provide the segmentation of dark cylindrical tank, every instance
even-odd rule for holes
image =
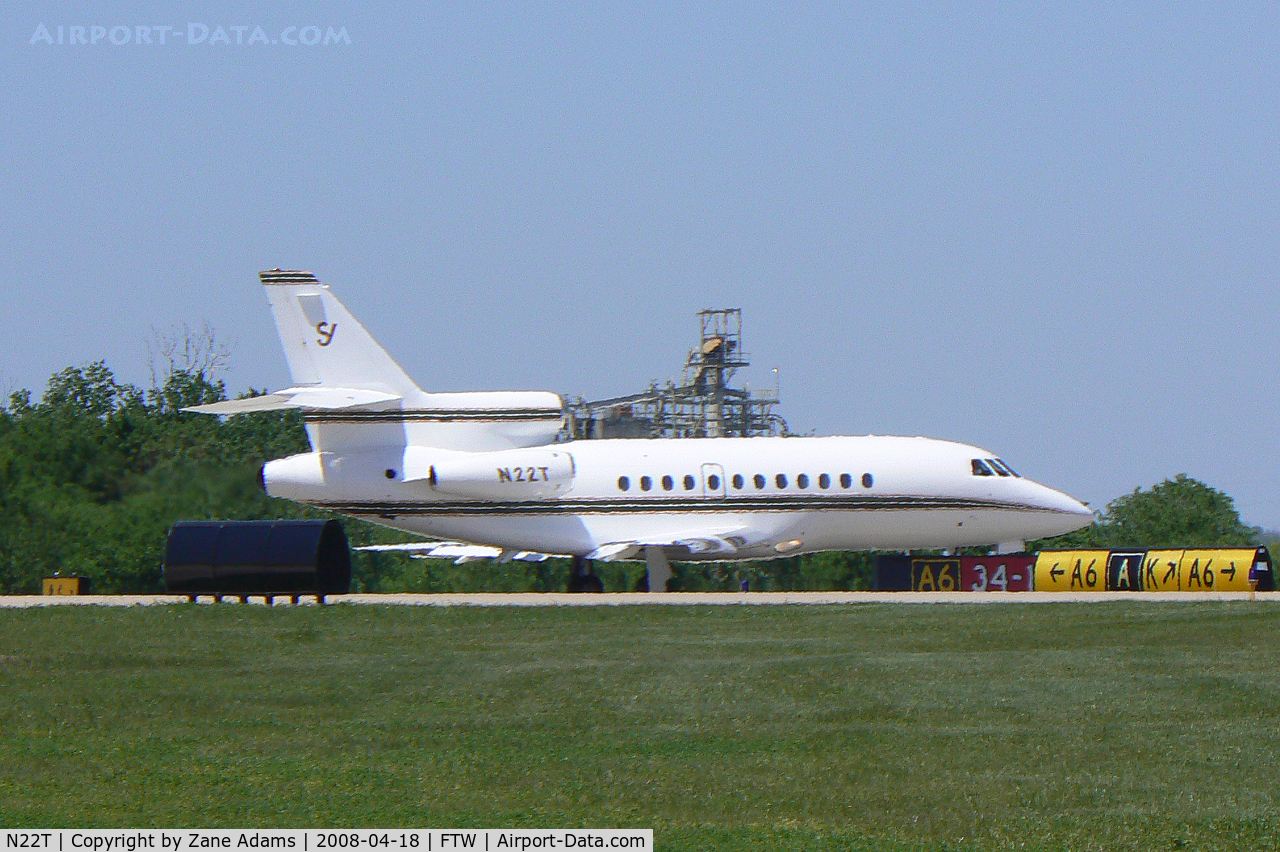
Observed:
[[[283,594],[344,594],[350,591],[351,569],[349,544],[342,525],[338,520],[295,520],[291,521],[186,521],[176,523],[170,530],[166,544],[164,574],[166,588],[171,594],[215,594],[238,595]]]

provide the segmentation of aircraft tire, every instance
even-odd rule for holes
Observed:
[[[571,593],[592,592],[604,592],[603,581],[595,574],[590,560],[580,557],[574,557],[566,590]]]

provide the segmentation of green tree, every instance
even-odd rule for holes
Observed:
[[[8,408],[0,410],[0,592],[35,592],[41,577],[58,572],[88,576],[98,592],[150,592],[162,589],[161,567],[166,530],[177,520],[217,518],[236,519],[312,516],[319,514],[285,501],[271,500],[257,486],[257,469],[265,460],[304,451],[308,444],[298,412],[262,413],[220,421],[216,418],[180,411],[183,406],[225,400],[224,387],[200,370],[176,369],[148,395],[131,385],[119,383],[102,361],[55,373],[38,403],[27,390],[11,395]]]
[[[1243,523],[1230,496],[1184,474],[1179,474],[1146,490],[1137,489],[1112,501],[1094,525],[1068,535],[1035,543],[1038,547],[1051,548],[1091,547],[1106,548],[1180,548],[1234,546],[1250,546],[1255,540],[1259,532]]]

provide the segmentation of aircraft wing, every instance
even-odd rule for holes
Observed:
[[[352,548],[359,551],[386,552],[406,552],[413,558],[446,558],[453,559],[455,564],[461,564],[475,560],[489,558],[504,562],[514,560],[536,562],[540,562],[550,558],[551,554],[528,551],[505,550],[501,548],[460,542],[412,542],[399,544],[372,545]]]
[[[743,548],[768,543],[765,536],[758,531],[747,527],[709,531],[704,528],[604,544],[587,555],[588,559],[606,561],[629,560],[642,557],[643,550],[647,547],[681,548],[698,555],[715,554],[731,560]],[[436,541],[361,546],[352,549],[360,551],[381,552],[406,552],[413,558],[451,558],[458,564],[484,558],[497,559],[501,562],[513,560],[541,562],[550,557],[567,555],[514,550],[462,542],[440,542]]]
[[[216,415],[228,415],[298,408],[319,409],[343,409],[399,400],[399,396],[379,391],[349,388],[300,388],[296,387],[265,395],[183,408],[183,411]]]
[[[766,543],[766,537],[756,530],[746,527],[740,527],[731,529],[717,530],[701,529],[675,532],[665,535],[647,536],[640,539],[604,544],[589,554],[587,558],[605,561],[636,559],[646,547],[683,548],[692,554],[702,556],[710,554],[722,555],[727,559],[732,559],[741,549]]]

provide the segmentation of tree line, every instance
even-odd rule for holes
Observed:
[[[42,578],[57,574],[89,577],[94,592],[143,593],[163,591],[162,566],[166,531],[177,520],[327,517],[323,512],[264,495],[256,477],[263,461],[309,450],[299,412],[265,412],[222,419],[184,412],[183,407],[226,400],[226,387],[202,365],[174,366],[148,390],[118,381],[103,361],[54,373],[38,401],[26,390],[13,393],[0,409],[0,593],[35,593]],[[1261,532],[1243,524],[1229,496],[1183,474],[1145,490],[1137,490],[1110,503],[1094,525],[1065,537],[1033,543],[1033,547],[1172,547],[1248,545],[1260,542]],[[480,561],[459,566],[443,560],[417,560],[398,553],[355,553],[354,586],[361,591],[558,591],[566,588],[569,561],[553,558],[541,563]],[[825,553],[758,562],[673,564],[674,588],[689,590],[773,590],[870,588],[875,555],[866,553]],[[641,563],[598,563],[596,569],[609,590],[633,589],[644,573]],[[344,517],[353,544],[404,541],[406,534]]]

